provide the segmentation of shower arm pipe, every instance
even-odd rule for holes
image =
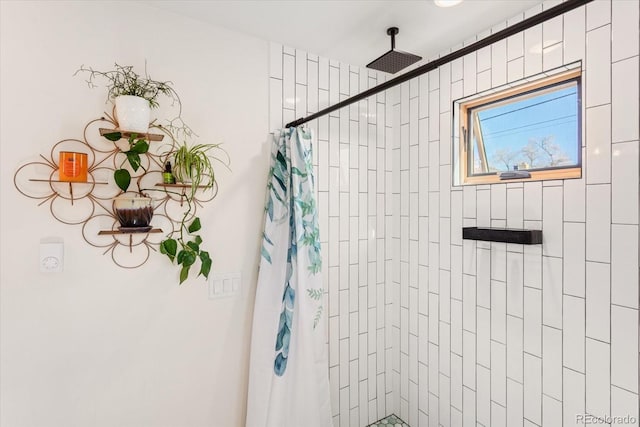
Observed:
[[[328,107],[320,111],[286,124],[286,128],[295,127],[320,117],[381,92],[424,74],[452,61],[537,25],[558,16],[589,3],[594,0],[568,0],[562,3],[486,37],[473,43],[416,68],[367,90]]]

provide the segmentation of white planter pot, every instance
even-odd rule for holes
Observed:
[[[142,97],[127,95],[122,95],[115,98],[116,112],[116,117],[120,130],[142,133],[147,133],[150,120],[150,105],[148,101]]]

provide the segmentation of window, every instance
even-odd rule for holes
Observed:
[[[459,126],[456,133],[459,139],[457,176],[456,182],[464,184],[476,184],[498,182],[505,179],[534,180],[576,178],[581,177],[581,74],[579,67],[571,69],[564,68],[552,75],[516,86],[456,102]]]

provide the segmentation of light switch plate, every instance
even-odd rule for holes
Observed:
[[[63,242],[40,242],[40,252],[39,261],[40,271],[46,273],[56,273],[63,272],[64,260],[64,246]]]
[[[215,273],[210,276],[209,285],[209,298],[211,299],[229,297],[233,296],[239,293],[241,288],[241,272],[234,272],[232,273]]]

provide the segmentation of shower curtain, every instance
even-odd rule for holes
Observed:
[[[321,272],[321,258],[311,150],[311,133],[301,128],[288,128],[275,133],[271,154],[271,166],[268,179],[265,212],[265,224],[262,242],[260,267],[255,302],[252,336],[246,427],[332,427],[330,402],[325,317]]]

